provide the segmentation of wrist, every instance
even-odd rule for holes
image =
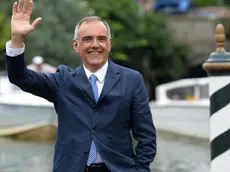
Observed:
[[[22,48],[23,46],[23,44],[24,38],[20,36],[12,36],[11,39],[11,43],[10,47],[13,48]]]

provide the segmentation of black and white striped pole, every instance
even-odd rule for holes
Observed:
[[[216,52],[211,53],[207,61],[203,64],[203,68],[207,73],[209,77],[209,85],[210,107],[210,132],[211,154],[211,172],[230,172],[230,53],[225,51],[224,45],[225,37],[225,30],[222,24],[218,24],[216,28]]]

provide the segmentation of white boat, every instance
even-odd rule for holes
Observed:
[[[21,90],[16,86],[10,83],[6,75],[0,78],[0,136],[7,136],[16,134],[24,132],[51,124],[53,125],[57,125],[56,112],[55,112],[53,104],[42,98],[25,92]]]
[[[150,105],[154,122],[156,129],[160,131],[164,131],[176,134],[198,138],[205,139],[209,139],[209,86],[209,77],[205,78],[195,78],[183,79],[160,85],[156,87],[156,101],[150,102]]]

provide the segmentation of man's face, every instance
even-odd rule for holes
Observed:
[[[78,40],[74,40],[73,42],[73,46],[75,50],[79,53],[82,58],[83,62],[86,67],[87,68],[93,72],[97,70],[105,64],[108,58],[109,53],[111,48],[111,41],[108,36],[108,31],[105,25],[100,21],[90,21],[82,24],[79,29],[78,34]]]

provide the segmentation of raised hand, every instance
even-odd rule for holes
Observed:
[[[33,5],[33,1],[31,0],[19,0],[18,4],[16,1],[13,5],[12,11],[11,26],[11,30],[12,40],[14,40],[18,42],[22,42],[25,36],[29,33],[33,31],[39,22],[40,22],[41,18],[38,18],[34,20],[32,24],[30,24],[30,20],[32,13]]]

